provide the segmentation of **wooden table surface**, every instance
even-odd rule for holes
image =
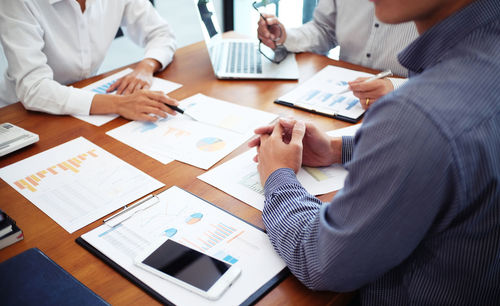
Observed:
[[[205,171],[183,163],[175,161],[165,165],[108,136],[105,132],[129,122],[120,117],[100,127],[97,127],[69,116],[53,115],[25,110],[20,102],[0,109],[0,122],[9,122],[40,135],[40,141],[33,145],[22,149],[0,158],[1,168],[76,138],[82,136],[104,149],[165,184],[164,189],[176,185],[203,198],[263,229],[263,224],[260,211],[195,178]],[[37,247],[84,284],[111,304],[118,305],[136,304],[141,305],[159,303],[84,249],[75,243],[76,238],[102,224],[104,217],[71,234],[66,231],[6,183],[0,180],[0,208],[13,218],[24,233],[25,239],[0,251],[0,262],[18,254],[29,248]],[[266,80],[217,80],[209,63],[208,53],[204,43],[199,42],[185,47],[178,50],[172,63],[156,76],[184,85],[169,95],[179,100],[200,93],[216,98],[278,114],[282,116],[290,116],[314,122],[325,131],[350,126],[348,123],[275,104],[274,100],[289,91],[327,65],[334,65],[374,73],[375,71],[350,64],[332,60],[320,55],[305,53],[296,56],[299,65],[300,81]],[[344,305],[350,300],[350,294],[340,294],[329,292],[317,292],[309,290],[298,281],[295,276],[291,275],[258,301],[258,304],[265,305]],[[244,144],[214,166],[219,165],[245,151],[248,145]],[[76,83],[75,87],[82,87],[115,72],[109,73]],[[320,197],[324,201],[332,199],[334,192]]]

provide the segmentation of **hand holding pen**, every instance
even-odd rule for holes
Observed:
[[[383,96],[394,90],[392,82],[385,77],[392,76],[392,73],[389,69],[371,77],[364,77],[358,78],[350,82],[348,82],[349,86],[347,89],[337,94],[342,94],[352,90],[353,95],[360,99],[361,106],[366,109],[374,102]]]

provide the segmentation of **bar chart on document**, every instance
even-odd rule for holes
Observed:
[[[131,73],[134,69],[127,68],[105,78],[91,84],[82,89],[98,94],[114,94],[114,92],[108,93],[107,90],[119,79],[126,75]],[[106,115],[74,115],[74,117],[92,124],[97,126],[101,126],[119,116],[115,114],[108,114]],[[150,90],[155,91],[163,91],[164,93],[168,93],[172,91],[181,87],[183,85],[162,79],[154,77]]]
[[[120,207],[133,201],[142,196],[163,186],[163,184],[85,139],[80,137],[4,168],[0,169],[0,177],[64,228],[70,233],[109,213]]]
[[[248,225],[227,214],[221,214],[221,210],[211,205],[205,205],[203,201],[193,197],[195,201],[189,201],[185,199],[174,200],[176,199],[161,200],[145,209],[136,211],[133,216],[120,224],[101,234],[100,238],[112,245],[122,253],[133,258],[151,243],[163,237],[167,237],[192,248],[229,263],[234,264],[240,260],[241,256],[250,256],[260,250],[259,244],[246,229]]]
[[[259,229],[199,198],[177,187],[173,186],[145,202],[128,212],[130,217],[125,216],[123,220],[113,225],[107,223],[83,235],[83,239],[140,280],[176,305],[240,305],[252,294],[265,284],[285,267],[285,262],[276,254],[267,235]],[[231,264],[238,265],[242,271],[241,275],[223,295],[218,301],[209,300],[158,277],[136,266],[133,260],[149,245],[165,238],[171,239],[177,242]]]
[[[312,109],[327,113],[333,113],[353,118],[359,117],[364,111],[359,103],[359,99],[354,96],[351,91],[343,94],[337,94],[348,86],[347,82],[355,79],[359,77],[366,77],[373,76],[370,74],[332,66],[327,66],[298,87],[278,99],[308,109]]]
[[[112,137],[152,157],[165,164],[173,160],[177,160],[203,169],[207,169],[231,152],[253,135],[253,130],[260,126],[266,125],[278,117],[277,115],[223,101],[200,94],[196,94],[180,102],[179,106],[185,110],[185,115],[178,114],[153,122],[130,122],[106,133]]]

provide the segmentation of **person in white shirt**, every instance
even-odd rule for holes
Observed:
[[[396,25],[390,25],[382,23],[376,18],[373,5],[366,0],[320,0],[314,12],[313,20],[297,28],[286,29],[273,14],[263,14],[266,20],[260,18],[258,25],[258,38],[266,45],[274,49],[279,45],[283,45],[289,52],[310,52],[325,54],[331,49],[339,45],[340,49],[339,60],[379,70],[391,69],[394,74],[405,77],[408,75],[407,70],[398,63],[397,54],[418,36],[415,25],[409,22]],[[402,79],[386,78],[366,83],[361,83],[365,78],[359,78],[349,84],[354,94],[362,101],[361,105],[367,109],[367,102],[374,101],[403,84],[406,80]],[[275,25],[280,25],[278,29]]]
[[[165,68],[172,60],[176,47],[175,38],[168,24],[160,16],[148,0],[0,0],[0,38],[8,64],[5,80],[4,104],[21,101],[26,109],[56,114],[69,114],[80,115],[116,113],[128,119],[154,121],[159,117],[166,117],[166,113],[175,114],[166,104],[177,105],[177,101],[160,92],[149,91],[154,72]],[[124,29],[127,35],[136,43],[145,47],[145,58],[137,64],[133,72],[114,83],[109,92],[116,90],[118,95],[105,95],[74,88],[66,85],[95,75],[103,61],[109,47],[120,27]]]

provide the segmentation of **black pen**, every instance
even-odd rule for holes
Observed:
[[[179,107],[174,105],[166,104],[166,106],[179,113],[184,114],[184,110],[180,108]]]

